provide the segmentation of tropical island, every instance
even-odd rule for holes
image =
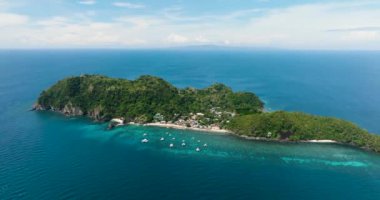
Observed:
[[[372,151],[380,152],[380,136],[370,133],[351,122],[331,117],[323,117],[297,112],[288,112],[282,111],[264,112],[264,103],[252,92],[235,92],[224,84],[217,83],[203,89],[198,89],[189,87],[181,89],[174,86],[161,78],[145,75],[133,80],[120,79],[97,75],[82,75],[64,79],[42,92],[32,110],[46,110],[58,112],[68,116],[87,116],[95,121],[104,122],[109,122],[111,128],[115,126],[127,124],[137,124],[170,127],[219,132],[228,132],[249,139],[276,141],[305,142],[333,142],[350,145]]]

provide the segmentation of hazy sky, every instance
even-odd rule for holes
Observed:
[[[144,0],[140,1],[84,0],[0,0],[0,48],[136,48],[199,45],[221,45],[263,47],[294,49],[357,49],[380,50],[380,0],[256,0]]]

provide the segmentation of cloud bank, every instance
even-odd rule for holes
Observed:
[[[137,13],[119,13],[107,16],[107,20],[103,20],[104,10],[86,11],[86,12],[40,18],[8,11],[4,12],[0,11],[0,48],[76,48],[107,47],[122,48],[158,47],[205,44],[240,46],[267,47],[293,49],[357,49],[380,50],[380,3],[373,1],[353,1],[351,2],[319,3],[296,5],[278,8],[250,8],[218,13],[208,13],[200,15],[193,15],[187,11],[186,7],[172,6],[153,11]],[[116,7],[134,10],[146,10],[146,5],[120,1],[110,3],[109,7]],[[90,0],[77,2],[85,7],[100,3]]]

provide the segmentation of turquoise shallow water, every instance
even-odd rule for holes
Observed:
[[[40,91],[67,75],[77,75],[83,73],[96,73],[119,77],[132,78],[147,73],[162,76],[180,87],[190,85],[202,87],[217,81],[231,85],[234,89],[254,91],[265,100],[271,109],[299,110],[349,119],[374,132],[380,133],[379,82],[380,59],[379,52],[240,52],[218,51],[155,51],[4,51],[0,52],[0,157],[0,199],[380,199],[380,155],[340,145],[324,144],[292,144],[249,141],[228,135],[139,126],[121,127],[108,132],[104,124],[97,124],[82,118],[66,118],[57,114],[30,112],[26,111],[34,101]],[[149,139],[148,143],[140,143],[143,138]],[[185,147],[180,146],[183,140],[187,143]],[[199,153],[194,150],[198,147],[202,148]],[[174,144],[173,148],[168,147],[170,143]],[[159,141],[162,136],[166,141]]]

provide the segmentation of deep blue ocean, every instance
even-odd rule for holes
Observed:
[[[0,199],[54,200],[63,199],[353,199],[380,199],[380,155],[349,147],[332,144],[292,144],[252,141],[248,141],[227,135],[149,127],[129,126],[107,131],[105,124],[94,123],[84,118],[67,118],[55,113],[28,111],[42,90],[68,76],[86,74],[99,74],[121,78],[134,79],[141,75],[148,74],[159,76],[179,87],[192,86],[202,88],[216,82],[225,83],[234,89],[254,92],[265,101],[268,110],[300,111],[327,116],[333,116],[352,121],[371,132],[380,134],[380,52],[292,51],[261,51],[233,49],[213,50],[166,49],[162,50],[0,50]],[[150,143],[141,144],[144,132]],[[182,140],[187,140],[187,147],[179,147]],[[159,141],[159,137],[166,137],[165,142]],[[196,146],[203,149],[199,152],[195,151]],[[174,143],[174,148],[169,148],[169,143]]]

